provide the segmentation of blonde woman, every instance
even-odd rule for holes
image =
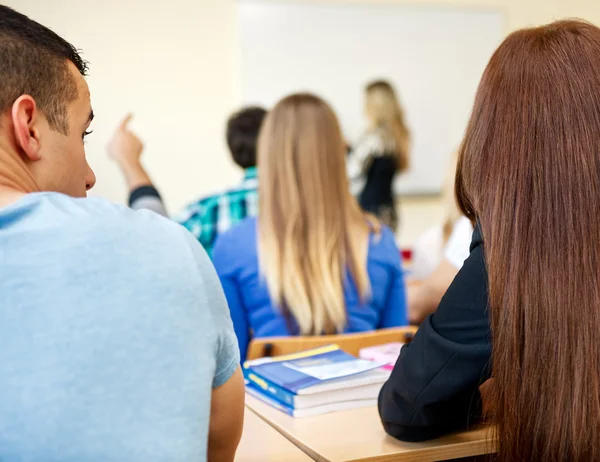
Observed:
[[[213,251],[213,259],[228,301],[243,360],[251,337],[297,335],[313,335],[365,331],[406,324],[405,290],[400,257],[392,232],[374,218],[368,219],[350,193],[345,168],[345,146],[336,116],[327,104],[314,95],[298,94],[282,99],[267,117],[259,139],[258,154],[259,182],[259,214],[257,218],[250,218],[218,238]]]
[[[362,208],[375,215],[383,222],[395,230],[398,222],[393,192],[393,182],[396,174],[408,170],[409,164],[410,134],[405,122],[403,112],[394,89],[390,83],[385,81],[375,81],[367,85],[365,92],[365,110],[370,125],[350,154],[348,162],[348,173],[353,194],[357,197]]]

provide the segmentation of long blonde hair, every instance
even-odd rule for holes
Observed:
[[[392,85],[388,81],[379,80],[369,83],[365,89],[366,105],[366,111],[372,125],[371,129],[380,130],[387,139],[385,141],[389,143],[390,141],[398,161],[398,169],[401,173],[409,168],[410,142],[410,132],[405,122],[404,113],[396,93]]]
[[[342,332],[346,325],[347,317],[343,288],[350,276],[361,298],[370,294],[370,283],[366,266],[370,228],[378,229],[378,223],[373,219],[370,227],[356,200],[350,195],[345,165],[345,145],[337,119],[332,109],[318,97],[308,94],[295,94],[279,102],[266,118],[259,138],[258,163],[260,171],[259,194],[258,239],[261,270],[267,282],[271,297],[279,307],[294,318],[302,335]]]

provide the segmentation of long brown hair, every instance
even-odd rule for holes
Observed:
[[[409,168],[410,160],[410,132],[405,121],[404,112],[400,103],[396,92],[393,87],[389,82],[382,80],[378,80],[372,82],[367,85],[365,90],[366,108],[367,114],[373,126],[370,128],[381,131],[385,138],[386,143],[391,145],[393,151],[396,155],[398,163],[398,172],[404,172]]]
[[[498,426],[501,461],[600,461],[600,29],[583,21],[568,20],[515,32],[502,43],[487,66],[477,93],[472,114],[460,152],[456,183],[457,198],[462,211],[481,227],[489,279],[489,296],[493,353],[492,366],[495,388],[492,405]]]
[[[259,138],[258,163],[260,171],[259,194],[259,256],[262,272],[267,282],[272,299],[295,318],[302,335],[342,332],[346,325],[347,317],[343,288],[348,269],[361,297],[369,295],[370,285],[367,270],[367,256],[370,227],[357,202],[350,194],[345,165],[346,148],[337,119],[332,109],[318,97],[308,94],[295,94],[280,101],[266,118]],[[372,226],[378,227],[376,221],[372,219]]]

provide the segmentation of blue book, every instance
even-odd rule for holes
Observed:
[[[344,352],[336,345],[328,346],[291,355],[249,361],[244,364],[244,373],[246,380],[262,393],[293,409],[299,409],[354,400],[372,399],[377,397],[380,388],[391,373],[380,368],[385,363],[356,358]]]
[[[270,395],[265,393],[258,387],[257,387],[252,383],[246,383],[246,392],[255,397],[275,408],[289,415],[294,416],[294,411],[293,407],[281,402]]]
[[[251,395],[274,408],[291,416],[299,418],[313,416],[338,411],[354,409],[364,407],[376,406],[377,402],[377,398],[365,399],[359,399],[334,403],[324,404],[302,409],[296,409],[281,402],[266,394],[260,389],[250,383],[246,385],[246,391]]]
[[[245,380],[253,385],[253,387],[272,397],[282,403],[293,408],[295,405],[296,394],[258,376],[247,368],[243,369]]]

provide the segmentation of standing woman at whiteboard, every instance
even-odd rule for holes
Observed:
[[[398,221],[393,191],[393,184],[396,174],[406,171],[409,166],[410,134],[405,122],[403,111],[393,87],[389,82],[379,80],[368,84],[365,91],[365,109],[369,124],[367,129],[348,157],[348,174],[350,179],[352,192],[358,199],[363,210],[372,213],[391,228],[396,231]]]

